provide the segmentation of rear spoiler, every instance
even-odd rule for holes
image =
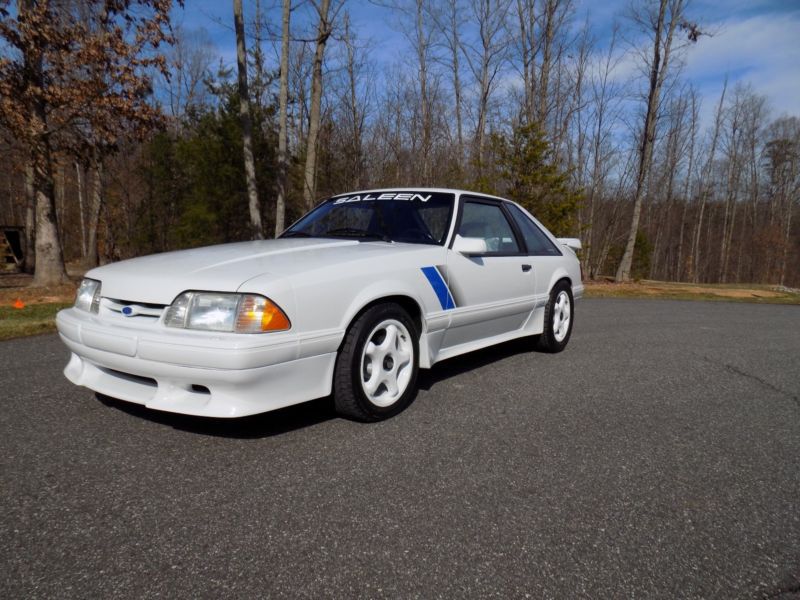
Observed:
[[[557,238],[557,241],[561,244],[568,247],[574,251],[578,251],[582,249],[582,245],[580,239],[576,238]]]

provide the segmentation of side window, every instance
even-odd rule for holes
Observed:
[[[480,238],[485,240],[489,253],[519,253],[520,249],[511,226],[499,205],[482,203],[467,200],[464,204],[458,234],[464,237]]]
[[[505,205],[510,211],[513,218],[523,235],[529,254],[534,255],[560,255],[561,253],[551,241],[528,216],[515,205],[509,203]]]

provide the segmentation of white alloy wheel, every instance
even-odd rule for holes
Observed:
[[[395,403],[407,389],[413,373],[414,359],[414,347],[411,335],[405,325],[396,319],[388,319],[381,322],[371,331],[363,348],[360,367],[360,379],[363,391],[369,401],[379,407],[388,407]]]
[[[553,334],[556,341],[560,343],[564,340],[569,330],[571,314],[571,307],[569,295],[566,291],[562,290],[557,296],[553,306]]]

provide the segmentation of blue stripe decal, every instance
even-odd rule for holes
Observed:
[[[447,285],[436,266],[430,266],[421,268],[437,296],[443,310],[447,310],[455,308],[455,303]]]

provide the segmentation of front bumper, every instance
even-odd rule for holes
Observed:
[[[73,354],[63,374],[72,382],[103,394],[159,410],[207,417],[239,417],[264,412],[329,395],[340,333],[334,332],[302,338],[291,332],[258,335],[220,334],[183,330],[167,331],[157,324],[145,326],[128,326],[118,318],[109,320],[72,308],[59,312],[56,321],[60,337]]]

